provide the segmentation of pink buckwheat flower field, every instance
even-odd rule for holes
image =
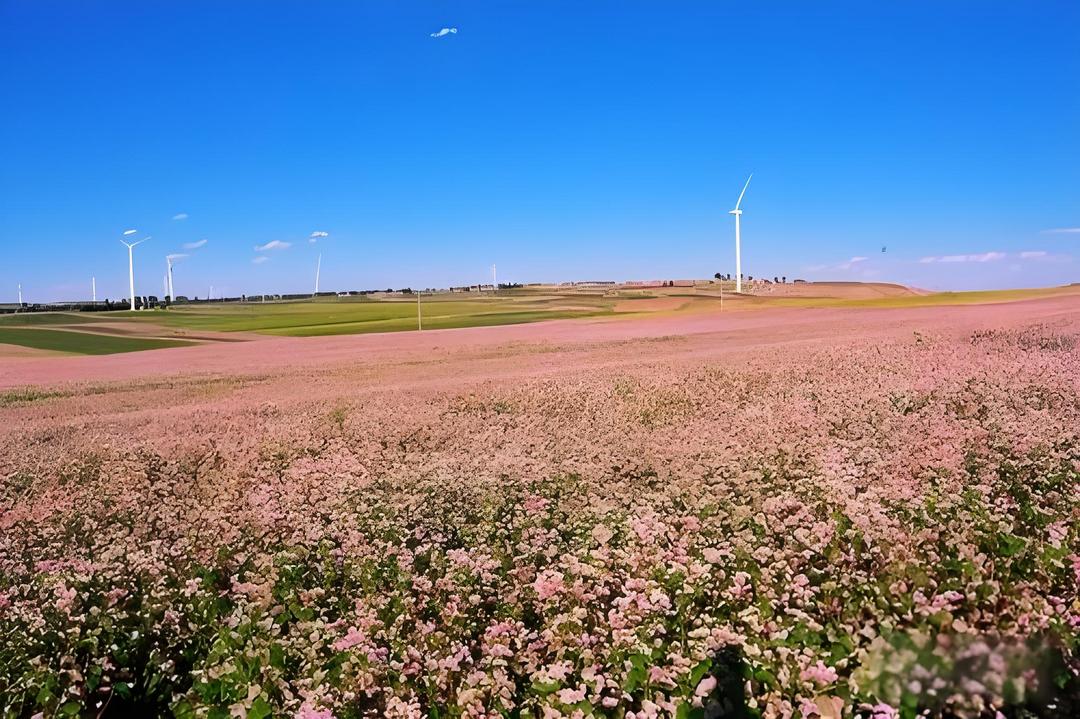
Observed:
[[[1006,304],[885,309],[803,309],[540,324],[387,335],[271,339],[98,357],[0,358],[0,699],[3,716],[334,717],[622,717],[775,717],[1068,716],[1077,711],[1080,554],[1080,302],[1074,294]]]

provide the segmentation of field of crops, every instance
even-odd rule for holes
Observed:
[[[185,346],[187,342],[165,339],[114,336],[74,331],[0,326],[0,344],[8,344],[55,352],[78,354],[111,354]]]
[[[449,345],[445,335],[438,351],[402,341],[399,352],[303,368],[281,357],[258,373],[215,373],[6,392],[0,412],[0,693],[3,716],[378,717],[868,717],[1077,715],[1080,560],[1080,305],[1056,304],[819,314],[825,330],[737,329],[739,334],[663,334],[606,341],[547,341],[538,327],[536,343]],[[290,350],[313,353],[325,337]],[[260,342],[225,348],[250,353]]]

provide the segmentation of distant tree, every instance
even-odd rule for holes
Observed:
[[[721,273],[718,272],[714,274],[714,278],[717,280],[723,280],[723,275],[722,277]]]
[[[781,280],[783,281],[781,282],[786,284],[787,282],[786,276],[782,276]]]
[[[779,281],[778,277],[774,276],[773,282],[777,284],[779,283]]]

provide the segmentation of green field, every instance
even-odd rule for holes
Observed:
[[[0,325],[0,344],[8,344],[43,350],[88,355],[99,355],[185,346],[191,344],[185,341],[92,334],[85,332],[30,328],[17,328]]]
[[[119,314],[135,319],[158,323],[170,328],[197,331],[248,332],[284,336],[317,336],[412,330],[417,328],[417,304],[415,299],[376,300],[353,298],[327,298],[310,301],[177,306],[165,312]],[[420,298],[424,329],[441,329],[523,323],[553,319],[594,316],[610,313],[614,304],[612,300],[584,295],[570,297],[514,296],[460,299],[449,295],[433,295]]]
[[[417,304],[415,297],[400,297],[333,297],[291,301],[177,305],[165,311],[80,313],[74,312],[0,315],[0,344],[11,344],[43,350],[84,354],[107,354],[177,346],[215,339],[198,333],[250,333],[281,336],[320,336],[416,330]],[[556,319],[610,316],[635,316],[645,313],[714,309],[719,296],[714,287],[694,292],[630,291],[607,294],[550,290],[511,290],[496,296],[448,294],[422,295],[421,304],[424,330],[503,325]],[[1080,294],[1080,286],[1053,288],[921,294],[868,298],[750,295],[728,298],[732,310],[829,307],[890,308],[1003,302],[1067,294]],[[632,301],[675,296],[687,300],[680,310],[657,310]]]

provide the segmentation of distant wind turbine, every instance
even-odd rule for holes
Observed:
[[[494,294],[497,290],[498,285],[497,284],[496,266],[494,263],[492,266],[493,288],[493,292]]]
[[[18,304],[21,306],[23,303],[23,299],[21,287],[21,283],[20,282],[17,286],[18,290]]]
[[[741,247],[740,220],[742,212],[740,208],[741,202],[752,177],[752,172],[746,182],[734,209],[728,213],[735,216],[735,239],[736,261],[736,292],[741,294],[741,281],[742,277],[741,268]]]
[[[317,267],[315,280],[314,295],[318,295],[319,291],[319,284],[321,268],[321,252],[318,257],[317,263]]]
[[[97,300],[96,291],[96,277],[92,277],[92,301],[96,304]]]
[[[146,241],[152,239],[149,236],[141,240],[131,243],[121,240],[119,241],[128,248],[129,262],[129,288],[130,310],[135,310],[135,293],[133,269],[133,247]],[[123,233],[126,236],[136,233],[137,230],[128,230]]]
[[[166,290],[169,304],[174,302],[173,277],[173,256],[171,255],[166,256],[167,264],[167,277]]]

